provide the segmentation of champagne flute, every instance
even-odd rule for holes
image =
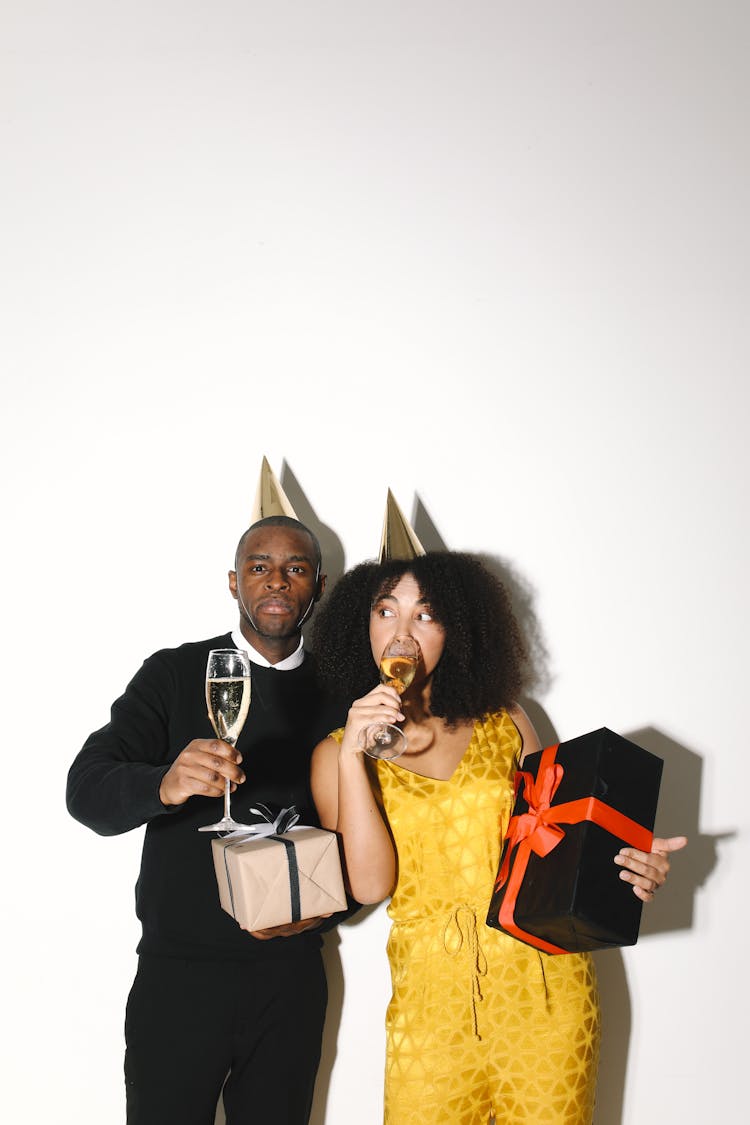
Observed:
[[[246,652],[236,649],[216,649],[209,652],[206,670],[205,692],[209,718],[217,737],[234,747],[243,728],[249,708],[251,693],[250,662]],[[199,831],[230,831],[248,826],[235,822],[230,813],[230,780],[225,778],[224,815],[218,822],[199,828]]]
[[[421,658],[421,649],[416,639],[409,635],[394,636],[386,646],[380,659],[379,670],[381,682],[395,688],[399,695],[403,694],[413,681]],[[402,730],[394,725],[382,722],[369,725],[359,733],[359,746],[371,757],[390,760],[403,754],[407,747],[407,740]]]

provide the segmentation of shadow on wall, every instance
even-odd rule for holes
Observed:
[[[337,930],[326,934],[323,953],[328,985],[328,1004],[323,1038],[321,1060],[318,1073],[309,1125],[324,1125],[331,1077],[337,1054],[337,1041],[344,1001],[345,984],[339,949],[340,939]],[[376,909],[376,905],[363,907],[352,917],[346,920],[343,925],[349,927],[358,925]]]
[[[345,554],[341,540],[333,530],[319,520],[288,464],[284,460],[280,481],[285,492],[299,520],[313,531],[320,543],[322,562],[322,571],[327,577],[327,590],[330,591],[345,571]],[[305,644],[309,648],[309,638],[310,620],[303,627],[303,636]]]
[[[514,614],[526,644],[528,653],[527,678],[527,691],[542,694],[548,691],[551,683],[548,652],[544,640],[542,627],[534,608],[535,591],[531,584],[506,561],[493,557],[477,553],[476,558],[502,583],[509,597]],[[545,715],[545,723],[535,727],[544,746],[548,744],[545,740],[545,728],[551,731],[551,727]]]
[[[287,462],[283,461],[280,479],[282,486],[300,521],[312,530],[320,542],[323,565],[323,570],[328,576],[328,583],[331,587],[345,571],[345,557],[342,543],[338,535],[329,526],[322,523],[317,516]]]

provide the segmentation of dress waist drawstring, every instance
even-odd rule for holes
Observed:
[[[462,954],[468,961],[470,980],[470,999],[473,1033],[476,1039],[481,1041],[478,1025],[478,1016],[477,1005],[483,998],[479,979],[487,974],[487,961],[479,942],[476,913],[474,909],[466,904],[459,904],[452,913],[445,927],[443,940],[445,951],[449,956],[456,957]]]

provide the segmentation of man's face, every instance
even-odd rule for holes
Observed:
[[[312,541],[305,531],[272,525],[253,529],[242,541],[236,561],[236,571],[229,571],[229,589],[238,602],[243,623],[259,636],[272,641],[295,638],[299,632],[299,624],[313,602],[319,598],[324,586],[324,577],[316,575],[316,559]]]

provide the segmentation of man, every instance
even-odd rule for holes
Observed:
[[[227,1125],[262,1121],[300,1125],[308,1121],[319,1058],[327,990],[321,957],[320,918],[250,935],[220,908],[209,835],[197,830],[217,819],[227,777],[234,792],[232,811],[239,821],[257,820],[248,810],[260,801],[275,811],[295,804],[304,823],[317,823],[308,785],[310,751],[317,741],[344,720],[341,709],[322,697],[302,645],[301,627],[324,590],[319,544],[311,531],[292,517],[274,515],[253,524],[239,542],[228,586],[239,607],[239,627],[230,634],[160,652],[148,658],[112,708],[111,722],[88,738],[69,772],[67,798],[70,814],[101,834],[117,834],[146,823],[141,870],[136,891],[137,914],[142,923],[138,970],[127,1005],[125,1074],[128,1125],[212,1125],[222,1087]],[[252,660],[252,705],[236,749],[212,736],[204,695],[206,659],[210,648],[244,647]]]

